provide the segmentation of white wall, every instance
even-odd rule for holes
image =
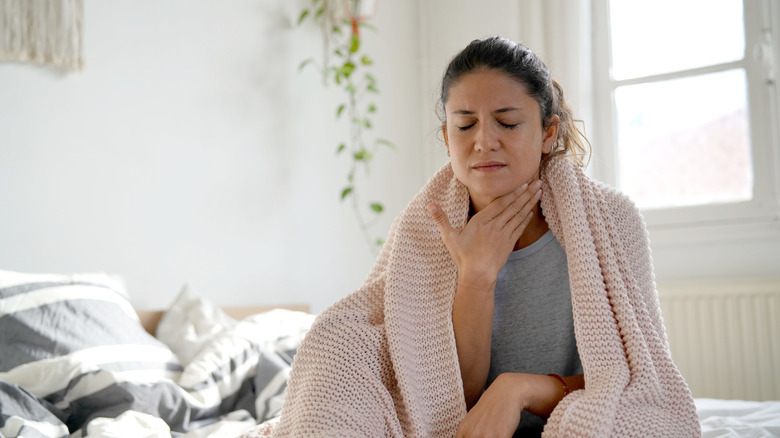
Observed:
[[[337,200],[344,184],[346,161],[339,162],[333,151],[346,131],[334,121],[338,96],[333,89],[325,90],[314,70],[295,73],[301,60],[322,54],[317,28],[292,26],[304,2],[279,0],[183,1],[122,0],[109,2],[85,1],[85,71],[66,74],[32,65],[0,64],[0,223],[0,269],[53,272],[106,271],[123,275],[137,308],[167,307],[185,281],[221,305],[309,302],[316,312],[359,286],[376,257],[361,239],[349,208]],[[366,32],[367,45],[377,54],[374,72],[381,89],[376,134],[396,143],[398,151],[379,154],[384,167],[373,170],[370,191],[386,204],[387,212],[374,231],[383,236],[393,218],[423,183],[419,156],[420,136],[415,33],[394,31],[415,20],[413,3],[408,0],[381,4],[376,20],[380,33]]]
[[[90,0],[85,5],[86,68],[83,72],[66,74],[31,65],[0,64],[0,236],[0,269],[55,272],[106,270],[124,276],[137,308],[165,308],[186,281],[220,305],[308,302],[316,312],[358,287],[376,258],[362,240],[349,208],[338,201],[347,166],[333,152],[347,132],[333,117],[340,95],[333,89],[324,90],[314,70],[295,73],[301,60],[322,53],[317,28],[292,26],[305,0],[231,0],[223,3],[204,0],[118,0],[108,3]],[[451,57],[473,39],[497,33],[526,42],[548,60],[556,77],[581,77],[563,68],[558,32],[537,24],[534,17],[551,8],[543,0],[474,2],[470,0],[398,0],[380,3],[375,20],[379,33],[366,32],[366,43],[373,56],[381,94],[377,99],[376,135],[394,141],[398,150],[379,152],[380,165],[372,168],[369,195],[386,203],[387,212],[373,232],[383,236],[392,219],[447,157],[437,135],[439,122],[434,114],[442,71]],[[654,251],[659,280],[727,276],[766,276],[777,272],[777,241],[731,239],[726,246],[705,241],[693,246],[667,245]],[[587,119],[585,101],[576,111]],[[580,89],[579,99],[588,99],[588,89]],[[553,23],[569,23],[555,16]]]

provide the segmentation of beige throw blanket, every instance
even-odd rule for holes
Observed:
[[[282,417],[276,427],[262,426],[254,432],[273,430],[273,437],[327,436],[332,437],[452,437],[466,412],[450,313],[456,288],[456,269],[432,219],[428,216],[426,205],[433,200],[445,210],[454,228],[466,225],[469,203],[467,189],[455,179],[449,164],[440,170],[413,200],[395,222],[383,250],[363,287],[321,313],[295,357]],[[555,159],[544,169],[542,208],[549,226],[567,253],[576,337],[585,375],[586,389],[573,392],[558,405],[548,422],[543,436],[629,437],[634,436],[700,436],[699,424],[691,393],[671,359],[657,299],[645,226],[637,210],[627,198],[588,177],[566,159]]]

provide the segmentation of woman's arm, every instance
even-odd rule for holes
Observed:
[[[458,428],[457,437],[476,437],[480,436],[501,437],[511,437],[519,425],[521,414],[525,410],[541,417],[547,418],[563,398],[565,393],[562,383],[554,377],[543,375],[520,373],[504,373],[499,376],[484,393],[477,403],[468,413]],[[584,388],[584,379],[582,374],[563,378],[572,391]]]
[[[533,211],[541,196],[541,182],[537,180],[531,184],[525,184],[514,191],[498,198],[473,216],[462,230],[453,229],[444,211],[434,204],[429,204],[429,212],[439,228],[443,240],[458,269],[458,283],[453,306],[453,324],[467,407],[471,407],[479,398],[486,382],[489,368],[495,285],[498,273],[504,265],[514,246],[532,219]]]
[[[494,298],[495,280],[490,284],[486,285],[459,278],[458,286],[453,305],[452,318],[460,368],[464,387],[464,394],[468,410],[475,405],[482,394],[488,377],[491,355],[491,340],[494,305]]]
[[[565,393],[565,389],[563,385],[557,378],[546,375],[526,374],[518,373],[516,377],[520,382],[516,384],[520,397],[524,400],[525,410],[541,417],[548,418],[552,412],[560,401],[564,398]],[[562,377],[571,391],[573,391],[584,388],[584,377],[581,373],[580,375],[568,376]]]

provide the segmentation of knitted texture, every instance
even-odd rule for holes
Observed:
[[[395,221],[380,256],[362,287],[321,313],[296,354],[280,422],[261,425],[244,436],[309,437],[442,437],[453,436],[466,411],[451,317],[458,272],[425,206],[434,201],[445,211],[455,229],[466,225],[469,206],[468,190],[455,177],[448,164],[432,178]],[[639,212],[625,196],[589,178],[564,158],[550,160],[543,173],[542,209],[549,226],[567,253],[575,332],[587,388],[573,392],[558,404],[545,426],[544,437],[567,437],[700,436],[700,428],[691,393],[672,361],[660,313],[646,231]]]

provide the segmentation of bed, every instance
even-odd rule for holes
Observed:
[[[235,437],[279,416],[292,357],[314,318],[305,305],[219,308],[186,285],[165,311],[135,311],[120,277],[103,274],[35,274],[0,271],[0,436],[51,437],[111,436],[182,437]],[[780,401],[753,402],[732,400],[696,399],[704,437],[780,437]]]
[[[746,437],[755,438],[780,437],[780,401],[752,401],[697,398],[695,400],[702,426],[702,438],[729,438]]]
[[[48,437],[115,436],[234,437],[263,421],[278,416],[293,354],[314,319],[305,305],[250,307],[220,309],[186,285],[167,310],[135,312],[120,277],[103,274],[35,274],[0,271],[0,436]]]

